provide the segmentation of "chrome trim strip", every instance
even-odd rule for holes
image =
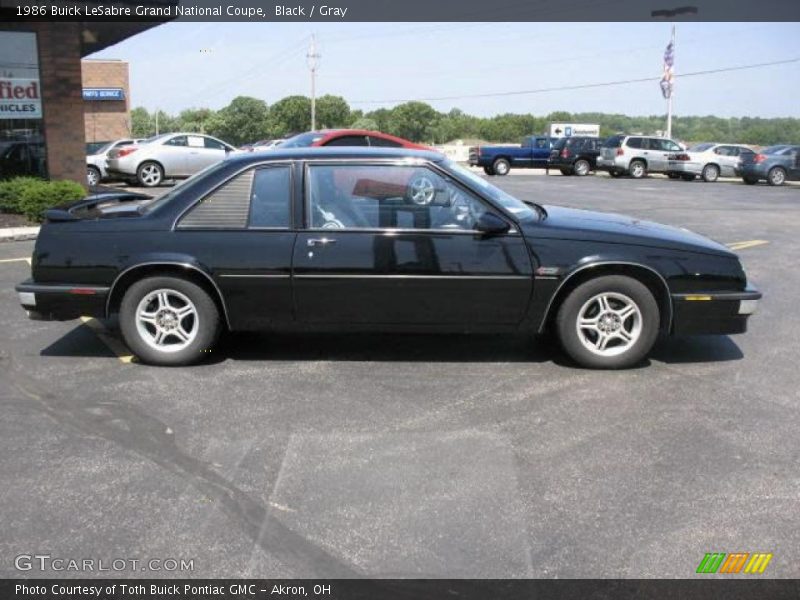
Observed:
[[[430,279],[453,280],[457,279],[470,280],[524,280],[529,281],[532,277],[524,275],[517,276],[489,275],[484,276],[476,275],[425,275],[403,274],[338,274],[333,273],[329,274],[295,274],[294,278],[312,279],[330,279],[334,278],[339,279]]]
[[[287,279],[291,277],[291,275],[282,273],[276,273],[274,274],[220,274],[219,277],[222,278],[266,278]]]
[[[149,262],[140,263],[131,266],[125,269],[117,276],[109,289],[106,301],[105,313],[107,319],[110,314],[110,302],[113,295],[113,291],[118,281],[128,272],[137,268],[148,266],[161,265],[178,266],[196,271],[206,277],[216,291],[219,297],[221,302],[226,323],[230,330],[231,326],[224,297],[220,289],[212,277],[207,273],[196,266],[189,263],[172,261],[153,261]]]
[[[576,274],[590,268],[607,265],[623,265],[639,267],[646,269],[655,274],[662,283],[667,294],[669,309],[666,331],[669,332],[672,326],[673,312],[672,297],[667,283],[663,276],[653,268],[640,263],[625,261],[599,261],[579,267],[568,274],[561,282],[551,296],[546,308],[538,329],[540,333],[542,332],[551,310],[553,302],[566,283]]]

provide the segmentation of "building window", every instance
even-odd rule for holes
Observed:
[[[0,179],[23,175],[46,177],[47,173],[42,114],[42,100],[36,34],[29,32],[18,32],[0,31]]]

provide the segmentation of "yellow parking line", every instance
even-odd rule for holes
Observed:
[[[94,318],[83,316],[80,320],[92,330],[97,336],[118,358],[122,363],[130,363],[135,359],[126,346],[116,338],[112,336],[101,322]]]
[[[12,258],[10,259],[0,259],[0,263],[25,262],[29,263],[30,265],[30,258]]]
[[[769,244],[771,242],[764,240],[750,240],[748,241],[734,242],[726,245],[732,250],[741,250],[763,245]]]

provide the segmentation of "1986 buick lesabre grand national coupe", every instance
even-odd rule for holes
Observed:
[[[87,315],[103,318],[117,312],[124,341],[144,363],[181,366],[201,359],[222,330],[303,330],[453,332],[520,331],[535,334],[553,330],[568,355],[583,367],[620,368],[637,364],[647,355],[659,334],[741,334],[761,294],[748,286],[740,261],[724,246],[688,231],[622,216],[523,203],[437,153],[399,149],[332,148],[283,150],[235,156],[212,166],[152,202],[130,194],[97,196],[49,211],[32,256],[32,278],[15,288],[31,318],[65,320]]]

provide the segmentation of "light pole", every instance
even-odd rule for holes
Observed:
[[[310,70],[311,78],[311,129],[312,131],[316,129],[316,115],[315,82],[316,71],[318,67],[321,55],[317,51],[315,34],[312,34],[310,47],[306,56],[308,66]]]

